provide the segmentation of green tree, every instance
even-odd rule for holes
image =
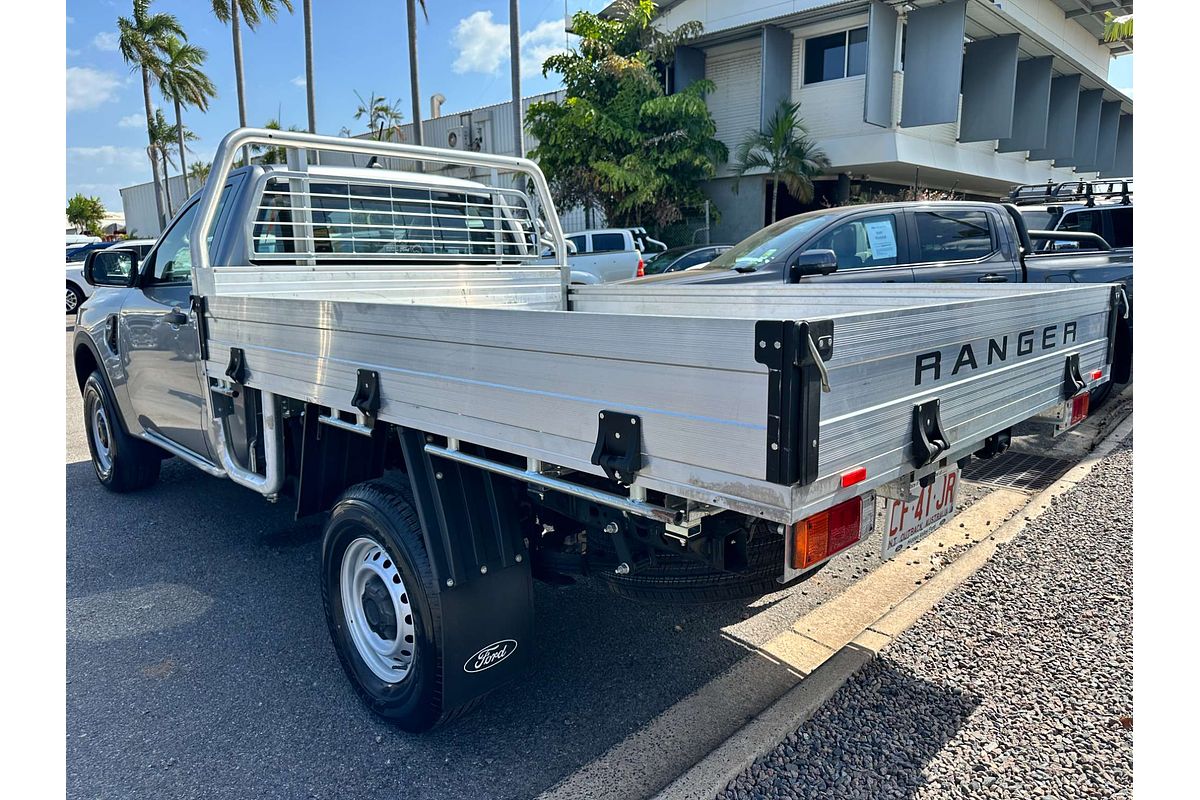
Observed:
[[[265,20],[274,21],[277,17],[281,6],[290,13],[294,11],[291,0],[212,0],[211,5],[214,16],[223,24],[230,24],[232,37],[239,119],[239,126],[245,127],[247,123],[244,74],[241,33],[241,20],[252,31]],[[249,158],[248,153],[244,155],[245,161]]]
[[[151,80],[162,73],[162,48],[167,38],[173,36],[186,40],[186,36],[177,18],[167,13],[150,13],[150,0],[133,0],[133,12],[131,17],[119,17],[117,21],[119,34],[118,49],[123,59],[133,70],[141,73],[145,114],[147,122],[148,152],[151,162],[157,212],[160,225],[165,225],[163,196],[158,169],[158,163],[151,152],[154,145],[152,129]]]
[[[69,200],[66,207],[66,215],[68,222],[80,230],[90,235],[97,235],[101,224],[107,211],[98,197],[87,197],[78,193]]]
[[[800,104],[782,100],[769,121],[765,131],[750,132],[736,149],[732,170],[735,176],[734,191],[738,188],[740,180],[749,170],[764,169],[772,178],[771,212],[770,223],[776,222],[778,187],[781,180],[792,195],[801,202],[810,202],[813,196],[813,178],[821,174],[831,164],[825,154],[807,134],[799,114]]]
[[[701,23],[688,21],[669,34],[651,27],[658,8],[651,0],[622,0],[613,7],[614,16],[604,18],[582,11],[572,17],[571,30],[580,37],[577,50],[548,57],[543,66],[543,75],[553,72],[562,75],[566,93],[563,103],[543,102],[532,104],[526,118],[526,128],[539,142],[531,153],[551,181],[556,202],[567,209],[578,204],[600,205],[611,225],[645,224],[659,230],[704,206],[701,183],[715,175],[717,165],[728,157],[727,147],[715,138],[715,125],[703,98],[715,86],[703,79],[671,95],[665,93],[662,77],[678,44],[701,33]]]
[[[372,92],[368,98],[364,99],[362,95],[355,91],[359,104],[354,115],[354,119],[361,119],[365,117],[368,121],[368,125],[375,139],[381,141],[385,140],[385,131],[387,140],[392,140],[393,133],[399,133],[398,129],[404,114],[398,109],[399,101],[390,104],[384,96],[377,96]]]
[[[216,87],[202,68],[207,57],[207,51],[197,46],[185,43],[175,37],[167,37],[163,46],[162,72],[159,79],[160,86],[165,97],[173,102],[180,168],[185,180],[185,196],[190,196],[191,189],[186,161],[186,149],[184,139],[186,130],[182,122],[182,106],[192,106],[203,112],[207,110],[210,99],[216,96]]]

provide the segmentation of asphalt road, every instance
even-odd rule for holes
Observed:
[[[274,505],[229,482],[209,477],[173,459],[164,463],[160,482],[148,491],[119,497],[99,487],[88,460],[79,394],[70,365],[70,324],[67,334],[67,796],[82,798],[196,797],[213,798],[530,797],[551,787],[747,656],[747,648],[765,642],[879,563],[877,540],[852,548],[810,582],[753,601],[693,607],[649,606],[619,599],[593,578],[558,588],[536,583],[537,655],[530,677],[493,694],[476,710],[441,730],[420,736],[406,734],[373,717],[358,701],[339,666],[325,629],[318,579],[321,520],[294,521],[286,500]],[[987,490],[965,486],[959,502],[969,503]]]

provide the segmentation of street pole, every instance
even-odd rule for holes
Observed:
[[[420,103],[421,99],[418,70],[415,0],[407,0],[407,14],[412,104],[413,134],[414,144],[419,145],[423,144]]]
[[[512,94],[512,109],[514,132],[514,148],[516,156],[522,159],[525,155],[525,148],[523,128],[523,113],[521,93],[520,38],[519,0],[509,0],[510,28],[510,51]]]

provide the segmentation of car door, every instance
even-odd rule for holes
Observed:
[[[804,250],[827,249],[834,251],[838,264],[837,270],[828,276],[805,276],[802,281],[807,282],[913,282],[913,271],[906,263],[907,237],[902,215],[898,210],[855,215],[836,224],[802,246]]]
[[[119,355],[124,369],[129,403],[141,427],[159,434],[177,444],[205,457],[210,457],[205,434],[203,383],[204,378],[196,327],[188,312],[191,292],[191,229],[199,207],[198,201],[193,201],[178,216],[162,236],[139,269],[139,285],[130,291],[121,309],[118,334]],[[225,187],[219,206],[214,231],[222,224],[232,182]]]
[[[909,223],[913,271],[916,282],[969,282],[992,283],[1021,282],[1022,276],[1019,263],[1008,254],[996,216],[986,208],[925,207],[909,210]]]

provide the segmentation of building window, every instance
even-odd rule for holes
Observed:
[[[810,84],[865,74],[867,54],[867,28],[864,27],[829,35],[806,39],[805,46],[804,84]]]

